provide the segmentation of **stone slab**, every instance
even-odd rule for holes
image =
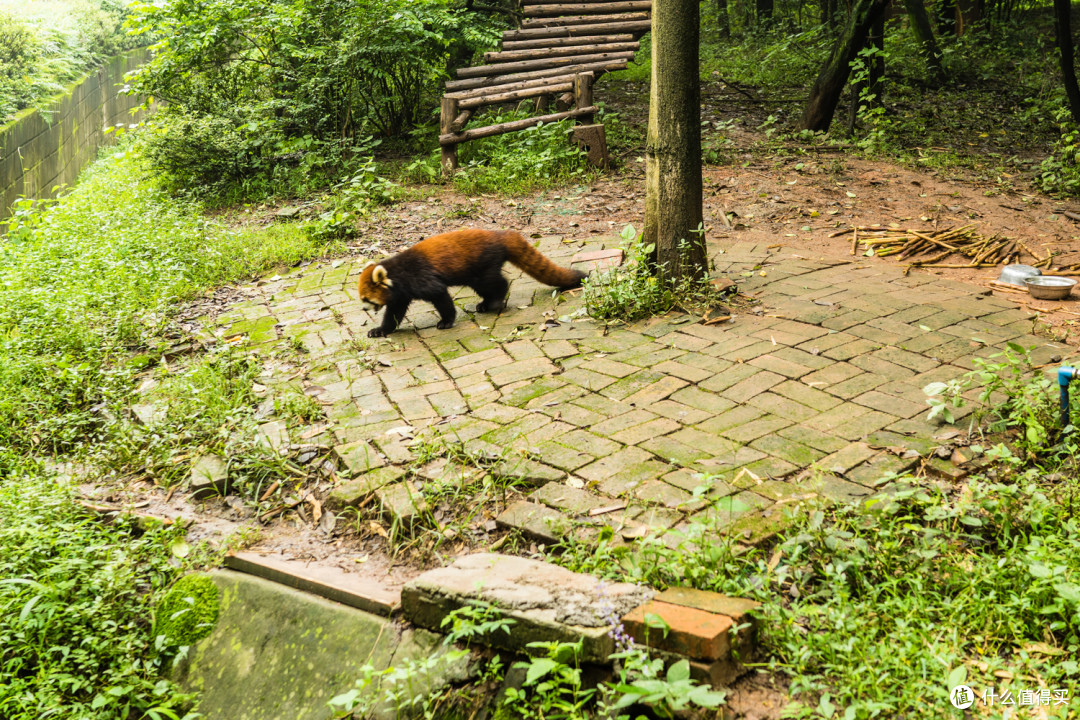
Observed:
[[[261,578],[229,570],[211,573],[220,592],[220,612],[216,626],[209,636],[195,645],[173,676],[185,690],[200,692],[200,713],[208,720],[329,720],[335,716],[327,700],[352,688],[367,663],[379,669],[388,667],[398,643],[398,633],[389,620]]]
[[[371,613],[382,616],[389,616],[400,608],[400,590],[380,585],[369,578],[346,572],[334,566],[315,564],[252,552],[243,552],[226,556],[224,563],[227,568],[266,579]]]
[[[467,605],[490,605],[515,622],[511,634],[497,633],[481,641],[501,649],[524,652],[528,643],[540,641],[583,642],[583,662],[605,662],[614,649],[606,614],[612,611],[619,616],[644,603],[653,594],[652,590],[625,583],[606,584],[589,575],[579,574],[551,564],[524,558],[485,553],[460,557],[449,566],[429,571],[409,582],[402,591],[402,612],[409,622],[437,632],[448,613]]]

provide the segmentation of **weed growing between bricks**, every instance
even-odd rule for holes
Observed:
[[[587,279],[584,284],[585,305],[589,315],[598,320],[612,322],[630,322],[651,316],[662,315],[676,309],[705,316],[720,317],[725,314],[722,310],[734,300],[734,287],[725,287],[711,283],[708,277],[675,280],[668,282],[658,279],[655,273],[655,247],[644,243],[641,234],[631,225],[627,225],[620,233],[628,262],[624,266],[597,273]]]

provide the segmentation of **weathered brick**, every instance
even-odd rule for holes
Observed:
[[[528,496],[529,500],[543,504],[562,511],[585,516],[590,510],[606,506],[609,502],[594,494],[587,491],[570,487],[561,483],[549,482],[533,492]]]
[[[854,398],[853,402],[895,416],[905,418],[913,417],[925,411],[927,406],[902,398],[876,391],[870,391]]]
[[[653,600],[623,616],[622,621],[626,632],[639,643],[696,659],[707,660],[716,660],[727,656],[731,648],[730,635],[733,624],[732,618],[687,607],[660,602]],[[650,627],[650,617],[655,615],[662,619],[668,628]]]
[[[748,404],[772,414],[796,422],[803,422],[817,415],[819,411],[801,404],[790,399],[770,392],[756,395],[748,400]]]
[[[669,434],[683,427],[678,422],[665,418],[656,418],[647,422],[639,424],[609,435],[615,441],[628,445],[635,445],[650,439]]]
[[[734,405],[718,402],[714,405],[719,408],[711,412],[671,399],[667,399],[654,404],[648,409],[657,414],[685,425],[695,424],[706,420],[714,414]],[[685,388],[684,390],[696,390],[696,388]],[[718,397],[710,396],[719,401]]]
[[[558,368],[547,357],[536,357],[530,359],[517,361],[487,370],[487,375],[496,386],[506,385],[521,380],[551,375],[557,372]]]
[[[791,425],[792,420],[765,413],[752,420],[721,431],[723,436],[741,443],[747,443],[776,432]],[[751,410],[762,413],[759,409],[746,406],[746,410]]]
[[[709,457],[709,453],[690,446],[666,436],[648,440],[637,445],[639,447],[653,453],[658,457],[664,460],[688,467],[698,460]]]
[[[568,534],[571,528],[571,520],[561,512],[542,505],[519,500],[496,517],[496,522],[500,527],[519,531],[526,536],[543,543],[555,544]]]
[[[839,475],[845,475],[848,471],[877,454],[875,450],[865,443],[852,443],[845,448],[824,458],[820,461],[819,466],[828,472],[832,472]]]
[[[376,450],[368,443],[364,441],[359,441],[334,447],[335,453],[345,468],[348,476],[354,476],[385,465],[385,462]]]
[[[667,376],[642,388],[631,395],[622,400],[630,405],[647,407],[666,398],[676,391],[685,387],[690,383],[679,378]]]
[[[756,396],[785,381],[785,377],[768,371],[760,370],[757,373],[723,391],[722,395],[730,400],[739,403],[744,403]]]

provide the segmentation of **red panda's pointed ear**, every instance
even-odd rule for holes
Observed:
[[[377,265],[372,272],[372,279],[374,283],[388,287],[391,287],[393,284],[392,280],[388,277],[386,269],[381,265]]]

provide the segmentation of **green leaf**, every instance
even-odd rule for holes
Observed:
[[[947,683],[949,689],[953,688],[964,683],[967,678],[967,674],[968,670],[966,665],[961,664],[950,672],[948,676]]]
[[[688,660],[680,660],[671,666],[667,673],[667,679],[669,683],[682,682],[690,679],[690,666]]]
[[[525,685],[531,685],[548,674],[558,666],[557,662],[551,659],[545,658],[537,658],[532,661],[528,668],[525,683]]]
[[[1072,583],[1059,583],[1054,585],[1055,590],[1061,598],[1072,605],[1076,606],[1080,605],[1080,585]]]
[[[935,396],[942,395],[947,390],[948,386],[946,383],[940,382],[932,382],[923,387],[923,392],[929,396]]]

